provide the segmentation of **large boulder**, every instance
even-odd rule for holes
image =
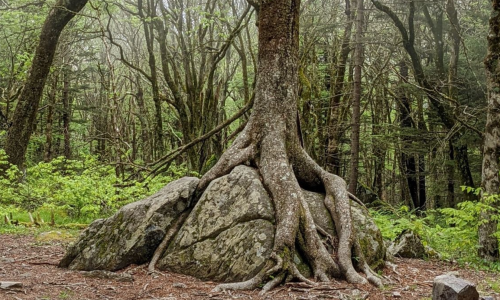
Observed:
[[[229,174],[213,181],[201,196],[188,217],[158,261],[157,267],[162,270],[168,270],[193,276],[203,279],[219,281],[241,281],[251,278],[258,272],[269,257],[273,247],[275,230],[274,210],[272,202],[260,179],[259,171],[245,166],[238,166]],[[94,222],[83,234],[78,242],[70,248],[60,265],[75,269],[86,270],[96,269],[115,270],[132,263],[139,264],[150,260],[155,249],[161,241],[173,220],[187,207],[197,182],[195,178],[185,178],[172,183],[154,196],[126,206],[111,218]],[[353,220],[364,252],[369,264],[376,268],[385,259],[385,249],[380,232],[368,214],[367,210],[354,203],[352,209]],[[316,224],[335,237],[335,226],[329,213],[323,203],[324,195],[312,192],[304,191],[305,197]],[[298,255],[295,259],[299,265],[299,269],[307,275],[308,268]]]
[[[240,281],[249,279],[257,273],[271,253],[274,237],[274,213],[272,202],[262,184],[257,171],[249,167],[238,166],[230,174],[213,181],[202,196],[176,237],[158,263],[159,268],[190,275],[200,278],[218,281]],[[361,245],[369,264],[375,267],[385,260],[385,250],[381,234],[366,210],[354,203],[352,210],[354,224],[361,239]],[[324,198],[322,194],[304,191],[305,197],[316,224],[335,237],[335,228],[331,217],[323,202]],[[301,257],[296,257],[297,262],[301,265]],[[300,268],[307,274],[307,268]]]
[[[142,200],[124,206],[114,215],[107,219],[100,219],[93,222],[80,236],[77,242],[70,246],[59,266],[80,270],[117,270],[132,264],[141,264],[149,261],[157,247],[161,242],[171,224],[191,203],[191,199],[199,180],[193,177],[186,177],[170,183],[155,194]]]

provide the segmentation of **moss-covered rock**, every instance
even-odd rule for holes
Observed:
[[[248,280],[259,271],[270,256],[274,242],[275,227],[273,204],[261,181],[257,170],[244,166],[238,166],[230,174],[217,179],[210,183],[175,236],[157,263],[157,268],[194,276],[203,279],[227,282]],[[127,205],[107,220],[96,220],[68,251],[60,265],[74,269],[85,270],[101,269],[108,270],[115,270],[133,263],[138,264],[148,262],[174,219],[190,204],[190,199],[198,182],[196,178],[184,178],[168,185],[157,194],[141,201]],[[369,216],[368,211],[354,203],[352,209],[354,224],[361,239],[361,246],[370,265],[375,267],[385,259],[385,249],[380,232]],[[324,195],[304,190],[306,200],[317,225],[335,237],[335,226],[329,213],[324,204]],[[304,276],[310,276],[312,271],[298,252],[294,258]]]
[[[186,177],[170,183],[154,195],[142,200],[127,205],[122,208],[113,216],[105,220],[101,219],[95,221],[84,231],[76,242],[70,246],[59,266],[79,270],[117,270],[132,264],[141,264],[150,260],[155,250],[162,240],[174,219],[190,205],[194,191],[198,183],[198,179],[193,177]]]
[[[426,250],[419,236],[414,232],[410,230],[406,230],[401,233],[391,245],[388,249],[388,251],[392,256],[408,258],[424,258],[426,255]]]

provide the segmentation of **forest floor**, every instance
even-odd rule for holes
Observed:
[[[150,276],[145,265],[129,267],[117,273],[128,276],[113,279],[93,278],[87,273],[58,268],[57,264],[64,254],[66,242],[57,240],[43,241],[37,240],[33,235],[0,234],[0,282],[10,281],[21,282],[23,287],[0,290],[0,300],[60,300],[111,299],[126,300],[145,299],[149,300],[206,299],[216,300],[221,299],[379,299],[431,299],[433,277],[450,272],[476,284],[481,295],[490,295],[500,300],[500,274],[474,270],[460,267],[456,264],[439,261],[428,261],[412,259],[395,259],[396,269],[388,267],[381,271],[392,283],[387,285],[382,289],[377,289],[369,285],[354,285],[341,281],[336,281],[311,288],[299,283],[290,283],[279,287],[263,296],[259,296],[259,290],[252,291],[212,292],[217,283],[203,281],[187,276],[163,272]]]

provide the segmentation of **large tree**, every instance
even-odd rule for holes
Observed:
[[[311,159],[301,145],[299,128],[297,122],[297,103],[299,87],[298,69],[299,37],[299,12],[300,0],[265,0],[251,3],[258,8],[259,43],[258,66],[254,109],[246,126],[212,169],[203,176],[198,187],[200,191],[205,189],[211,181],[230,172],[237,165],[249,163],[258,168],[274,204],[277,223],[272,258],[254,278],[245,282],[222,284],[220,288],[236,289],[255,288],[268,276],[275,276],[264,288],[264,292],[288,277],[295,277],[302,280],[306,280],[299,272],[293,260],[294,254],[299,248],[312,266],[315,278],[326,281],[334,277],[342,277],[353,283],[365,283],[366,279],[359,275],[353,267],[351,250],[354,249],[361,270],[366,274],[369,281],[379,286],[380,280],[364,261],[352,222],[349,199],[345,181],[341,178],[327,172]],[[334,219],[339,240],[335,255],[331,255],[323,244],[304,198],[301,187],[326,191],[325,204]]]
[[[25,83],[11,121],[12,124],[9,129],[5,145],[5,150],[9,157],[9,162],[18,166],[22,166],[30,138],[34,130],[37,113],[47,77],[49,73],[56,50],[59,37],[64,28],[73,17],[84,7],[88,0],[59,0],[50,11],[41,30],[39,43],[36,49],[29,75]]]
[[[500,1],[496,0],[491,0],[492,8],[491,16],[489,21],[490,29],[488,37],[488,54],[485,60],[486,73],[487,77],[488,100],[487,119],[484,137],[482,171],[482,199],[486,204],[498,207],[498,203],[492,203],[487,199],[495,199],[495,197],[488,197],[498,194],[500,190],[499,169],[498,163],[500,151],[500,48]],[[497,230],[497,226],[498,222],[492,219],[493,213],[491,209],[482,211],[481,216],[484,221],[479,227],[479,245],[478,254],[482,257],[489,260],[499,260],[500,256],[499,251],[499,240],[493,235]]]

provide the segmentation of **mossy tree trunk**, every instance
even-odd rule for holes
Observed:
[[[499,171],[499,167],[498,163],[500,150],[500,0],[492,0],[492,10],[489,22],[490,29],[488,37],[488,54],[485,60],[486,73],[487,77],[488,101],[487,118],[484,136],[482,171],[482,193],[481,197],[483,202],[498,208],[498,203],[488,203],[488,195],[498,195],[500,191]],[[481,216],[485,223],[482,223],[479,228],[479,247],[478,252],[481,257],[485,259],[494,261],[499,259],[499,240],[493,235],[497,229],[497,221],[491,220],[493,213],[491,210],[483,210]]]
[[[40,34],[40,39],[35,54],[29,74],[22,91],[11,121],[12,125],[8,131],[5,146],[5,150],[9,158],[9,162],[20,167],[24,162],[27,148],[31,135],[33,132],[38,109],[47,77],[49,73],[57,46],[59,37],[64,28],[68,23],[86,4],[88,0],[59,0],[50,11],[48,16],[45,21]]]
[[[245,282],[225,284],[220,285],[219,289],[251,289],[272,278],[264,287],[264,291],[271,289],[285,279],[294,278],[308,282],[299,272],[293,260],[295,251],[302,252],[313,269],[314,277],[322,281],[328,281],[332,278],[344,278],[353,283],[365,283],[366,279],[356,272],[352,263],[352,255],[357,256],[360,269],[366,274],[369,281],[377,285],[381,284],[380,280],[365,262],[352,224],[349,197],[344,179],[327,172],[314,162],[301,146],[296,116],[299,85],[298,71],[299,31],[299,12],[300,0],[274,0],[270,1],[251,2],[259,9],[258,19],[259,33],[259,60],[254,109],[246,126],[212,169],[203,176],[198,186],[200,192],[206,188],[211,181],[230,172],[235,166],[245,163],[250,163],[259,169],[263,182],[273,201],[276,216],[276,231],[272,256],[265,267],[253,278]],[[326,191],[325,204],[334,219],[339,239],[333,254],[329,252],[320,237],[320,229],[315,225],[300,186],[308,188]]]

